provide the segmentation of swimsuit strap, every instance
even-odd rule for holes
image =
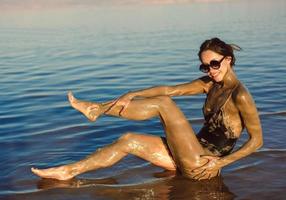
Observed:
[[[226,106],[225,105],[231,97],[234,90],[238,87],[239,83],[238,81],[234,87],[226,89],[226,91],[224,91],[224,95],[219,96],[217,100],[218,101],[217,106],[216,105],[214,109],[213,107],[213,111],[210,113],[208,115],[216,113],[220,111],[222,107]],[[203,112],[205,109],[205,105],[208,99],[206,99],[206,101],[203,107]],[[215,83],[214,87],[218,86],[219,84],[220,83]],[[216,87],[215,90],[217,90]],[[215,92],[214,90],[213,92]]]
[[[235,89],[238,87],[239,83],[239,82],[232,88],[228,90],[230,90],[230,94],[229,92],[228,96],[220,108],[221,109],[222,109],[231,97]]]

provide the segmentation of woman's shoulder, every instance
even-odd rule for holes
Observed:
[[[206,75],[207,76],[203,76],[197,79],[200,80],[207,84],[212,83],[213,83],[213,81],[210,77]]]
[[[252,104],[253,100],[251,95],[247,88],[244,84],[239,81],[233,92],[232,97],[235,103],[238,104],[243,105],[248,104]]]
[[[209,76],[203,76],[195,80],[201,83],[203,85],[205,93],[208,93],[211,87],[213,86],[214,82]]]
[[[242,82],[238,81],[236,85],[235,86],[234,91],[234,95],[238,97],[238,96],[250,94],[247,88]]]

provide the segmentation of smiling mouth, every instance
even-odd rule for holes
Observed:
[[[219,74],[219,72],[218,72],[214,74],[211,74],[211,77],[214,78],[218,76]]]

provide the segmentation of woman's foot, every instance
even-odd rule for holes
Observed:
[[[68,95],[68,99],[72,107],[84,114],[90,121],[96,121],[97,118],[103,113],[103,109],[101,104],[94,103],[90,102],[81,101],[77,99],[73,96],[72,92],[69,92]]]
[[[52,168],[44,169],[41,170],[36,168],[31,168],[31,171],[38,176],[39,176],[43,178],[48,178],[60,180],[67,180],[72,179],[75,175],[75,174],[71,172],[67,166],[59,166],[61,167],[56,167]]]

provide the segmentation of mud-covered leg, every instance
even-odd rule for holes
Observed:
[[[32,168],[32,171],[37,175],[44,178],[51,178],[61,180],[66,180],[70,179],[79,174],[89,171],[107,167],[113,165],[119,161],[128,154],[132,154],[152,163],[160,167],[170,170],[175,170],[176,168],[175,164],[173,160],[167,147],[162,138],[156,136],[141,134],[130,133],[126,133],[121,137],[114,143],[99,149],[91,155],[80,161],[70,164],[52,168],[44,169],[36,169]]]

